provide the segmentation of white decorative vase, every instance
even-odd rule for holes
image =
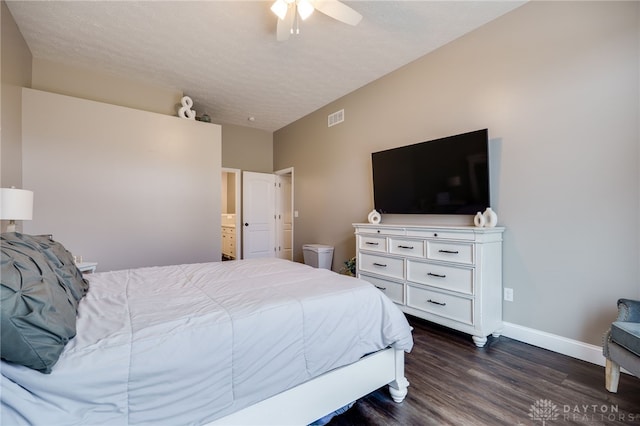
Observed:
[[[474,218],[474,225],[477,227],[481,227],[485,226],[485,218],[481,212],[477,212],[477,213]]]
[[[497,224],[498,218],[496,213],[489,207],[488,206],[483,214],[485,221],[485,227],[495,227]]]
[[[372,224],[376,224],[380,223],[381,219],[381,215],[374,209],[368,215],[368,222]]]

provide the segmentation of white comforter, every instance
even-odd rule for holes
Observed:
[[[279,259],[258,259],[240,261],[137,269],[89,275],[90,291],[80,304],[76,336],[67,346],[51,374],[47,375],[16,365],[2,363],[1,424],[69,425],[126,424],[178,425],[206,423],[294,386],[331,369],[354,362],[364,355],[391,345],[409,351],[412,346],[410,327],[401,311],[378,290],[364,281]]]

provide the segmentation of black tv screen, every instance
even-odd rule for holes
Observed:
[[[372,153],[373,184],[375,209],[380,213],[395,214],[474,214],[490,206],[488,151],[488,129],[475,131],[402,147]]]

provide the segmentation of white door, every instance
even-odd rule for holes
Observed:
[[[276,221],[277,257],[289,260],[293,260],[293,236],[292,180],[292,175],[290,172],[286,174],[276,176]]]
[[[276,253],[275,241],[275,188],[276,176],[272,174],[251,172],[244,171],[243,176],[243,193],[242,197],[243,203],[242,223],[243,229],[243,258],[274,257]]]

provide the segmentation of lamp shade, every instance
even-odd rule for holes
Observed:
[[[0,188],[0,219],[5,220],[31,220],[33,212],[33,191],[13,188]]]

